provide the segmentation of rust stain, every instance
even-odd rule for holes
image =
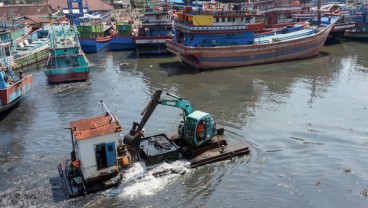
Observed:
[[[72,128],[72,132],[76,140],[81,140],[105,135],[110,134],[117,132],[121,132],[123,129],[118,122],[112,122],[112,120],[111,116],[107,115],[103,116],[102,116],[84,119],[70,122],[70,127]],[[115,115],[114,118],[116,118]]]

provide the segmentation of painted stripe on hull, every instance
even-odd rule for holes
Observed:
[[[88,53],[92,53],[97,52],[103,49],[103,48],[107,47],[111,45],[111,41],[110,40],[105,42],[97,42],[99,41],[88,39],[90,40],[80,40],[80,44],[83,51],[83,52]]]
[[[48,78],[50,83],[66,82],[77,81],[82,81],[87,80],[89,75],[90,69],[89,67],[77,67],[75,68],[71,68],[51,69],[45,69],[44,72],[45,74]]]
[[[143,44],[158,43],[164,43],[165,45],[165,40],[167,39],[147,39],[137,40],[136,38],[135,43],[138,44]]]
[[[135,49],[136,47],[136,46],[133,36],[112,36],[111,41],[111,50],[128,50]]]
[[[73,73],[61,74],[46,74],[50,83],[60,83],[67,82],[80,81],[84,81],[88,79],[89,73],[90,72],[71,72]]]
[[[287,56],[286,58],[291,57],[293,57],[293,54],[297,54],[299,56],[300,53],[305,53],[305,50],[309,52],[314,49],[318,49],[322,47],[324,41],[315,44],[306,46],[288,49],[278,51],[277,53],[272,52],[249,56],[245,56],[225,57],[197,57],[197,59],[201,62],[244,62],[260,60],[266,60],[271,59],[276,61],[281,58],[282,60],[282,57]],[[307,56],[312,56],[317,54],[312,54],[306,53]]]
[[[343,24],[338,24],[334,25],[334,26],[331,31],[331,32],[344,31],[348,29],[349,29],[349,30],[354,28],[357,26],[353,23],[341,23]]]
[[[263,54],[246,56],[226,57],[220,58],[222,57],[199,57],[197,58],[193,56],[181,56],[181,58],[184,62],[187,61],[189,65],[193,66],[195,68],[199,69],[220,68],[227,67],[244,66],[248,65],[268,63],[284,61],[311,57],[317,55],[324,43],[324,41],[314,46],[310,46],[298,49],[298,48],[295,49],[285,50],[275,53],[267,53]]]
[[[368,32],[355,32],[345,31],[344,36],[346,38],[350,38],[363,39],[367,39],[368,41]]]

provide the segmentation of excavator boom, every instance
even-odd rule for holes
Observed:
[[[142,135],[140,133],[156,108],[158,104],[170,106],[179,108],[183,110],[185,114],[184,119],[186,117],[193,112],[192,106],[190,102],[188,100],[184,100],[177,96],[169,93],[165,94],[176,99],[168,100],[164,99],[160,99],[162,92],[162,90],[156,90],[150,101],[145,108],[141,114],[143,116],[140,122],[141,123],[133,122],[132,128],[128,134],[124,136],[124,143],[130,145],[133,149],[138,150],[141,138]]]
[[[189,115],[189,114],[193,112],[192,107],[190,102],[186,100],[179,100],[181,101],[173,100],[167,100],[163,99],[165,100],[160,100],[160,104],[175,107],[180,108],[184,111],[185,115],[185,117]]]

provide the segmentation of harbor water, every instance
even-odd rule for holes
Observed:
[[[107,51],[87,55],[93,65],[88,82],[53,85],[48,84],[42,68],[43,64],[25,69],[25,73],[33,73],[33,89],[27,93],[21,103],[7,115],[0,118],[0,207],[296,207],[368,207],[368,130],[367,126],[368,116],[368,43],[342,41],[341,43],[324,46],[319,56],[309,59],[270,64],[210,71],[198,71],[180,63],[179,56],[143,57],[136,58],[134,51],[113,52]],[[57,169],[58,160],[70,157],[71,145],[70,132],[66,129],[70,121],[101,115],[105,112],[98,101],[103,100],[113,114],[117,115],[126,135],[134,121],[140,121],[140,114],[156,89],[162,89],[182,97],[192,102],[193,108],[213,114],[218,124],[224,127],[228,142],[232,144],[248,143],[252,151],[249,156],[204,166],[197,169],[189,169],[185,161],[180,161],[170,164],[163,164],[156,168],[185,169],[186,174],[171,174],[155,179],[144,166],[137,164],[126,175],[120,187],[68,200],[65,197]],[[165,106],[158,106],[145,128],[145,135],[164,133],[170,135],[176,132],[182,110]]]

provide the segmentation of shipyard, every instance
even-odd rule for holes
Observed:
[[[365,158],[368,147],[367,121],[368,97],[367,90],[368,56],[368,2],[364,0],[345,1],[233,0],[203,1],[179,0],[0,0],[0,174],[0,207],[286,207],[365,207],[368,199],[368,177]]]

